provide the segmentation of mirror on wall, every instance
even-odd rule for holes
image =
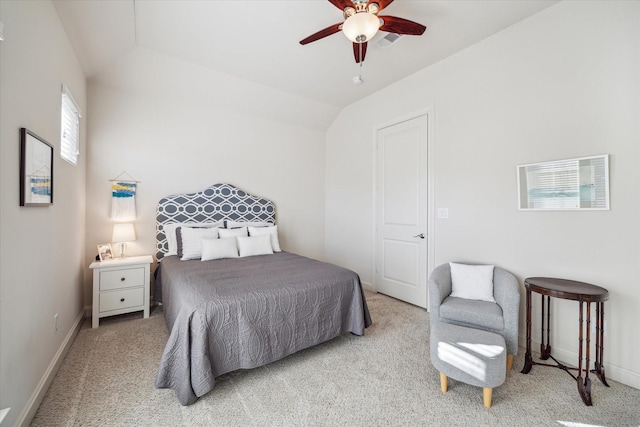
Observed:
[[[608,155],[593,156],[523,165],[517,166],[519,210],[609,210],[609,174]]]

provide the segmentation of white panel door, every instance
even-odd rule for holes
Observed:
[[[427,116],[422,116],[377,130],[377,185],[376,288],[380,292],[424,308],[427,308],[427,247],[428,207]]]

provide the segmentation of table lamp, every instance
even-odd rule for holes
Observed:
[[[132,223],[121,223],[119,224],[114,224],[112,239],[112,243],[119,243],[119,252],[120,258],[125,258],[126,254],[126,243],[131,242],[136,240],[136,237],[134,227]]]

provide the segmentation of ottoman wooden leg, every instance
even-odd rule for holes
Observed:
[[[483,394],[484,406],[488,408],[492,407],[491,406],[492,396],[492,388],[485,387],[484,389],[483,387]]]
[[[447,377],[445,374],[441,373],[440,373],[441,391],[444,393],[448,392],[447,391]]]
[[[506,368],[507,370],[511,370],[512,368],[514,357],[512,354],[508,354],[507,357],[507,363]]]

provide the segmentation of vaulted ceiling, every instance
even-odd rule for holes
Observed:
[[[277,1],[255,0],[209,1],[173,0],[54,0],[54,5],[87,77],[91,78],[120,58],[140,47],[206,67],[221,73],[310,99],[339,109],[384,87],[461,50],[553,4],[556,0],[472,0],[420,1],[398,0],[391,3],[381,14],[401,17],[424,24],[428,28],[423,36],[404,36],[390,47],[381,47],[378,42],[388,33],[380,32],[370,41],[365,61],[361,69],[355,62],[351,42],[338,33],[304,46],[298,42],[312,33],[343,20],[342,12],[327,0],[283,0]],[[364,78],[364,84],[354,85],[352,79],[359,74]]]

